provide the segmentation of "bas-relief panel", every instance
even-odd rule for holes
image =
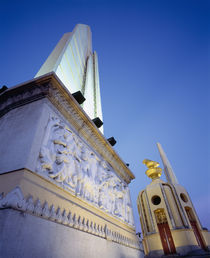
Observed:
[[[116,175],[111,165],[100,157],[86,144],[61,120],[55,115],[51,115],[46,128],[43,142],[40,151],[36,171],[41,174],[50,178],[62,187],[77,196],[79,196],[92,204],[113,215],[134,226],[129,190],[127,184]]]

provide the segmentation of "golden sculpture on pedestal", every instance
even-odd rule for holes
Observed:
[[[143,161],[143,165],[144,163],[147,167],[148,168],[145,173],[146,173],[147,176],[153,180],[159,178],[160,178],[161,174],[162,174],[162,170],[159,166],[160,164],[158,162],[147,159],[144,159]]]

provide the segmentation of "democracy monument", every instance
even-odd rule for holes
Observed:
[[[0,168],[0,226],[1,230],[0,245],[0,251],[1,257],[60,257],[143,257],[136,234],[128,185],[134,176],[127,166],[113,149],[114,138],[105,139],[103,132],[97,54],[92,52],[90,28],[86,25],[77,25],[73,32],[64,34],[60,41],[41,68],[33,80],[29,81],[8,89],[0,95],[0,112],[1,116],[0,125],[0,151],[1,155]]]
[[[185,255],[193,251],[202,251],[206,254],[210,245],[209,232],[202,228],[195,210],[189,196],[184,188],[180,186],[160,144],[157,145],[164,165],[167,182],[160,180],[161,170],[159,163],[149,160],[144,160],[144,164],[148,167],[146,173],[152,180],[151,184],[144,190],[139,193],[137,202],[143,236],[143,250],[136,232],[133,216],[133,211],[130,197],[129,184],[135,177],[128,167],[114,150],[113,146],[116,142],[113,137],[106,139],[103,134],[103,124],[97,54],[92,51],[92,38],[89,26],[78,24],[72,32],[64,34],[59,42],[33,79],[10,88],[2,88],[0,95],[0,227],[0,258],[26,258],[32,257],[47,258],[109,258],[130,258],[159,257],[166,255]]]
[[[164,170],[166,178],[166,182],[160,179],[162,172],[158,162],[153,161],[146,159],[143,162],[147,167],[146,175],[153,181],[143,190],[139,193],[137,203],[143,236],[143,243],[145,255],[149,257],[168,257],[166,256],[173,257],[181,256],[188,257],[210,257],[210,233],[207,229],[202,227],[199,219],[189,195],[183,186],[180,185],[169,161],[160,143],[157,143],[158,149],[164,166]]]

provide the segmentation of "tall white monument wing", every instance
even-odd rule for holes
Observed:
[[[160,156],[162,160],[164,167],[165,176],[166,176],[168,182],[172,184],[178,184],[178,181],[174,173],[171,165],[162,147],[160,143],[157,143],[158,151],[159,149]]]
[[[92,53],[92,37],[90,27],[86,25],[81,24],[77,24],[74,29],[73,32],[65,33],[53,51],[42,66],[38,72],[35,77],[37,77],[53,71],[59,78],[70,92],[71,94],[80,90],[86,99],[82,106],[85,111],[91,119],[98,117],[102,120],[102,113],[100,91],[99,77],[98,66],[98,61],[96,52]]]

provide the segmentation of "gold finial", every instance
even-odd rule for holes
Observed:
[[[145,172],[147,176],[153,180],[159,178],[160,178],[160,177],[162,173],[162,169],[158,166],[161,165],[157,162],[151,160],[145,159],[143,161],[143,165],[144,163],[147,167],[149,169]]]

